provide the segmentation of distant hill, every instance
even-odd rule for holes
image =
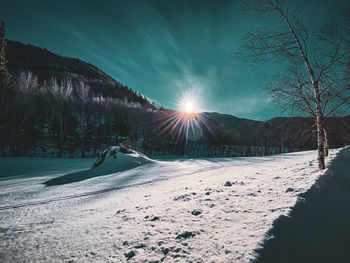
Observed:
[[[205,115],[215,123],[217,123],[217,129],[222,137],[226,137],[234,144],[240,143],[240,145],[255,145],[278,146],[282,146],[295,147],[299,149],[316,149],[316,129],[313,125],[314,123],[312,117],[278,117],[265,121],[257,121],[236,117],[231,115],[215,113],[205,113]],[[328,134],[330,147],[342,147],[345,145],[350,143],[350,115],[342,117],[334,117],[326,118],[324,122]]]
[[[214,150],[214,154],[210,153],[209,156],[224,156],[228,149],[232,146],[241,146],[245,147],[254,146],[260,148],[270,154],[288,151],[316,149],[317,145],[315,127],[313,127],[313,119],[309,117],[279,117],[266,121],[257,121],[215,112],[205,112],[197,115],[199,115],[201,129],[203,134],[200,139],[193,141],[189,140],[186,144],[185,136],[179,138],[180,143],[185,144],[185,149],[181,150],[188,155],[196,155],[197,150],[202,147],[206,153]],[[177,111],[166,110],[153,113],[144,126],[151,130],[153,134],[144,139],[151,141],[148,144],[155,148],[155,152],[160,151],[161,145],[157,149],[157,145],[167,143],[171,146],[171,141],[174,141],[168,132],[162,133],[160,127],[167,127],[166,121]],[[344,117],[328,118],[325,121],[325,126],[328,134],[330,148],[342,147],[350,143],[350,115]],[[238,153],[233,153],[234,157],[243,154],[252,155],[256,155],[245,148]],[[183,122],[179,122],[171,133],[178,135]],[[214,146],[208,149],[204,145]]]
[[[64,57],[53,53],[48,50],[28,44],[24,44],[17,41],[8,40],[8,43],[6,49],[6,55],[8,62],[8,70],[13,75],[17,75],[22,71],[30,71],[38,77],[39,81],[48,80],[53,77],[54,77],[58,80],[68,77],[74,81],[83,80],[89,85],[91,89],[90,96],[97,96],[102,95],[103,97],[116,98],[123,100],[125,98],[130,102],[136,102],[146,106],[152,107],[148,100],[141,95],[133,91],[126,86],[117,81],[93,65],[76,58]]]

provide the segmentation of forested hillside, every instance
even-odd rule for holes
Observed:
[[[89,98],[98,97],[125,100],[129,103],[137,103],[146,107],[152,107],[145,97],[130,89],[126,86],[115,80],[93,65],[75,58],[64,57],[55,54],[45,49],[28,44],[26,45],[20,42],[8,40],[6,50],[6,57],[8,61],[7,67],[11,74],[16,77],[23,72],[25,73],[30,72],[37,77],[39,85],[45,81],[47,82],[54,77],[59,82],[64,79],[68,79],[74,82],[82,81],[89,86]]]

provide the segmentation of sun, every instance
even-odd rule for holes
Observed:
[[[178,111],[179,111],[184,114],[188,117],[192,117],[196,114],[201,110],[200,106],[201,106],[200,102],[201,102],[198,92],[196,92],[192,90],[188,90],[183,92],[181,96],[179,96],[179,98],[176,104],[177,106]]]
[[[194,107],[193,103],[191,101],[187,101],[184,106],[185,111],[188,113],[193,113]]]

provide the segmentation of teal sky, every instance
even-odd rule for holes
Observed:
[[[267,18],[256,18],[242,11],[238,1],[214,0],[177,0],[87,1],[20,1],[16,0],[6,1],[0,0],[0,19],[6,22],[8,38],[39,46],[65,56],[76,57],[95,65],[122,83],[140,92],[158,104],[168,108],[177,109],[183,94],[192,93],[198,100],[197,110],[206,111],[214,111],[231,114],[240,117],[262,120],[277,116],[281,113],[271,105],[265,93],[267,82],[275,72],[282,69],[278,63],[271,63],[255,70],[251,69],[246,62],[234,54],[240,48],[243,36],[248,31],[260,26],[273,27],[273,22]],[[321,27],[331,22],[345,23],[344,13],[350,6],[350,1],[308,0],[306,4],[297,3],[303,10],[301,16],[307,26],[314,28]]]

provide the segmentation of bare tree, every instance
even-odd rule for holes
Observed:
[[[38,82],[36,76],[29,71],[20,73],[14,80],[12,84],[13,89],[11,93],[4,96],[1,103],[0,118],[1,121],[0,130],[2,130],[4,138],[8,143],[8,156],[15,156],[19,153],[18,151],[24,146],[19,143],[21,137],[25,136],[26,127],[30,126],[36,113],[37,113],[35,105],[35,96],[36,92],[39,88]]]
[[[89,93],[90,89],[89,85],[84,82],[85,81],[80,80],[79,83],[76,88],[76,92],[78,97],[81,101],[81,121],[80,130],[81,144],[80,142],[81,149],[81,153],[83,158],[85,157],[85,153],[86,127],[86,118],[85,113],[86,107],[89,97]]]
[[[27,72],[22,71],[19,75],[16,80],[17,81],[16,86],[19,91],[25,93],[35,93],[39,91],[39,88],[37,76],[36,76],[30,71],[25,71]]]
[[[247,8],[261,15],[272,15],[273,19],[277,19],[276,29],[261,29],[247,33],[244,43],[246,53],[244,55],[258,66],[262,65],[272,60],[278,59],[289,64],[289,68],[284,75],[280,76],[278,84],[269,89],[272,99],[284,108],[308,114],[314,117],[317,131],[318,165],[320,170],[325,169],[325,137],[324,122],[325,116],[333,115],[340,111],[343,106],[350,101],[349,88],[344,84],[348,79],[342,73],[342,68],[348,53],[345,48],[342,33],[337,25],[331,25],[329,29],[325,30],[310,37],[310,32],[307,28],[297,17],[297,9],[292,8],[290,0],[258,0],[253,7],[246,3]]]
[[[5,38],[5,25],[3,21],[0,25],[0,96],[4,96],[7,91],[9,87],[11,76],[8,71],[7,68],[7,61],[5,51],[6,45],[7,47],[7,42]]]
[[[44,83],[42,86],[42,92],[46,97],[49,101],[51,108],[51,116],[54,129],[56,136],[56,140],[58,151],[58,157],[62,157],[64,140],[66,136],[66,121],[69,103],[71,99],[72,87],[72,81],[69,79],[64,79],[59,82],[53,77],[49,80],[49,84]]]

